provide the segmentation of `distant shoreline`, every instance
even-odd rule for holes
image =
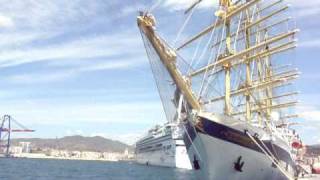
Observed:
[[[40,153],[25,153],[21,154],[15,154],[11,157],[0,157],[1,158],[5,158],[22,159],[45,159],[62,160],[68,160],[85,161],[97,161],[114,162],[121,162],[125,161],[130,162],[134,160],[132,159],[118,159],[114,160],[101,158],[80,158],[72,157],[74,158],[68,157],[60,157],[50,156]]]

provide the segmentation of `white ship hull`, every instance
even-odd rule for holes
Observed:
[[[180,168],[192,170],[192,166],[190,160],[188,156],[186,147],[183,141],[184,140],[175,140],[176,144],[175,151],[175,167]]]
[[[188,148],[188,155],[194,167],[197,162],[199,166],[197,172],[199,179],[206,180],[218,180],[222,179],[243,180],[247,180],[251,179],[258,180],[280,180],[288,179],[272,162],[264,153],[258,150],[258,148],[253,145],[250,147],[246,147],[239,143],[233,142],[229,139],[224,139],[224,135],[228,134],[227,137],[233,137],[232,132],[228,129],[223,128],[223,126],[216,127],[214,135],[212,133],[208,133],[209,128],[205,130],[205,132],[201,132],[190,126],[191,124],[189,123],[185,125],[189,135],[185,136],[186,144]],[[275,154],[279,152],[279,165],[284,167],[288,176],[294,177],[294,165],[289,153],[286,149],[278,147]],[[236,163],[240,165],[244,163],[240,171],[235,168]],[[241,137],[233,136],[244,141],[249,140],[244,138],[245,136]],[[219,134],[225,134],[223,135],[219,137]]]
[[[155,151],[146,152],[140,153],[136,153],[136,162],[140,164],[147,165],[157,166],[170,167],[188,169],[192,169],[192,167],[189,159],[188,156],[186,148],[184,145],[183,140],[169,140],[169,141],[165,143],[173,145],[173,149],[168,150],[164,149],[162,149]]]
[[[175,167],[175,159],[174,154],[172,154],[162,151],[156,151],[152,152],[148,152],[140,153],[136,154],[136,162],[140,164],[147,165],[157,166],[170,167]]]
[[[170,133],[164,136],[149,138],[145,140],[137,142],[136,146],[136,162],[140,164],[147,165],[178,168],[188,169],[192,169],[192,167],[188,156],[186,147],[182,138],[182,134],[180,134],[175,131],[174,135]],[[176,127],[172,129],[177,129]]]

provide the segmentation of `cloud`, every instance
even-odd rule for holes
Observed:
[[[5,28],[3,27],[7,28],[15,26],[14,25],[14,23],[12,19],[8,17],[1,15],[0,16],[0,28]]]
[[[18,0],[3,0],[2,2],[3,6],[0,7],[0,11],[4,14],[8,15],[14,19],[19,22],[19,27],[38,28],[44,28],[51,27],[56,29],[60,29],[68,24],[81,21],[86,21],[97,15],[101,12],[101,8],[105,8],[112,3],[111,1],[107,3],[98,3],[98,1],[94,1],[90,3],[85,2],[80,0],[74,0],[70,1],[64,0],[57,0],[53,1],[45,0],[26,0],[22,1]]]
[[[320,103],[319,105],[320,94],[318,93],[307,93],[299,95],[299,96],[302,102],[300,106],[299,105],[297,110],[300,112],[311,111],[315,111],[320,110]]]
[[[105,35],[90,37],[86,37],[70,42],[62,44],[55,44],[48,47],[33,47],[29,48],[13,49],[4,51],[0,51],[0,64],[2,61],[2,66],[10,66],[39,61],[43,61],[65,59],[79,59],[99,57],[108,56],[112,56],[122,54],[131,54],[144,51],[134,48],[140,45],[140,40],[137,36],[133,36],[129,33],[120,33],[116,35]]]
[[[12,83],[17,84],[25,84],[36,83],[40,83],[44,82],[46,83],[55,82],[60,80],[64,80],[67,78],[72,76],[74,74],[71,72],[64,72],[62,73],[56,73],[52,74],[46,73],[35,73],[29,74],[31,73],[25,74],[19,74],[6,77],[6,80]]]
[[[318,13],[320,13],[319,10],[320,1],[314,1],[294,0],[287,0],[287,2],[291,3],[298,11],[299,9],[299,15],[306,16],[312,15]],[[173,10],[185,10],[189,7],[195,2],[199,0],[164,0],[163,5],[165,8],[169,8]],[[213,8],[213,7],[217,8],[219,1],[220,0],[202,0],[202,2],[198,5],[200,9],[201,8]]]
[[[83,37],[79,39],[61,44],[53,44],[46,47],[13,48],[0,51],[0,67],[2,68],[16,67],[25,64],[45,62],[45,65],[48,70],[44,71],[40,69],[34,70],[36,72],[24,72],[19,71],[12,75],[8,75],[4,76],[6,81],[13,83],[20,83],[24,84],[33,83],[52,82],[64,80],[87,72],[106,70],[127,69],[146,63],[144,55],[144,51],[140,37],[133,34],[133,32],[124,32],[115,35],[113,34],[109,34],[96,36]],[[14,38],[11,40],[17,43],[22,43],[30,41],[39,36],[31,33],[27,36],[18,36],[22,38]],[[10,41],[10,36],[3,40],[6,41]],[[95,59],[102,59],[99,61],[93,60]],[[2,43],[0,41],[0,48]],[[49,69],[55,69],[53,71]]]
[[[114,140],[117,140],[125,143],[129,145],[134,145],[137,140],[142,136],[140,135],[144,133],[142,132],[125,133],[117,134],[109,134],[104,132],[102,133],[93,133],[90,135],[91,137],[98,136]]]
[[[320,14],[320,1],[314,1],[296,0],[288,0],[293,6],[295,8],[295,12],[294,13],[300,18],[304,18],[318,14]]]
[[[96,0],[89,3],[79,0],[67,1],[69,0],[57,0],[53,1],[45,0],[3,0],[0,9],[0,26],[2,21],[6,26],[13,25],[13,20],[15,27],[14,31],[10,31],[2,32],[0,36],[0,66],[13,66],[30,62],[72,58],[76,59],[106,56],[110,56],[121,53],[135,53],[141,43],[141,40],[136,29],[128,31],[125,30],[121,31],[118,25],[119,19],[136,12],[140,8],[144,6],[140,4],[120,3],[119,1],[113,0],[103,2]],[[118,23],[114,28],[115,23]]]
[[[197,1],[198,0],[166,0],[163,2],[163,6],[172,10],[185,10],[190,7],[193,3]],[[206,8],[213,7],[217,7],[218,1],[219,0],[204,0],[197,6],[200,8]]]
[[[111,0],[105,1],[97,0],[93,0],[88,3],[87,1],[79,0],[38,0],[2,0],[1,3],[0,12],[16,22],[17,28],[30,30],[31,29],[37,29],[43,31],[55,31],[53,32],[73,31],[86,30],[88,26],[99,24],[103,25],[138,11],[138,9],[144,7],[144,4],[131,1],[125,1]]]
[[[315,105],[314,102],[308,101],[305,103],[297,107],[297,113],[301,118],[298,119],[299,126],[296,126],[295,128],[301,136],[305,144],[315,144],[318,140],[320,138],[319,134],[320,130],[320,107],[318,101]],[[319,95],[313,94],[309,96],[314,98],[312,99],[317,102]],[[304,97],[305,99],[305,94]]]
[[[67,130],[66,131],[66,136],[80,135],[84,135],[84,134],[83,130],[79,129],[74,131],[75,130],[71,130],[69,129]]]
[[[80,100],[60,103],[61,101],[52,99],[46,100],[31,100],[23,100],[7,101],[6,104],[0,105],[0,109],[8,114],[14,115],[15,119],[22,119],[29,123],[46,123],[66,125],[67,124],[79,122],[88,122],[93,123],[98,122],[133,123],[144,123],[152,121],[162,121],[166,118],[163,116],[161,104],[159,101],[149,101],[117,102],[108,102]]]
[[[135,5],[126,6],[121,8],[120,12],[121,12],[118,17],[123,17],[134,14],[137,15],[138,11],[140,11],[145,9],[148,7],[144,4],[133,4]]]
[[[308,102],[309,104],[305,105],[298,106],[297,109],[297,113],[302,117],[300,118],[304,119],[304,123],[302,124],[303,126],[312,130],[320,131],[320,109],[318,106],[310,104],[311,102]],[[316,97],[318,96],[313,96]]]
[[[65,67],[61,69],[61,64],[57,64],[55,63],[50,65],[55,65],[59,66],[53,70],[49,71],[49,66],[47,71],[40,71],[29,73],[24,73],[20,74],[16,73],[12,75],[8,75],[2,79],[10,83],[17,84],[26,84],[45,83],[49,83],[68,80],[68,79],[76,77],[85,73],[100,71],[121,70],[133,68],[141,65],[147,63],[143,58],[140,59],[136,57],[133,58],[128,58],[124,60],[118,59],[111,59],[106,58],[104,61],[106,62],[95,62],[91,63],[83,62],[77,62],[71,63]]]
[[[40,40],[38,39],[45,40],[51,38],[57,35],[57,33],[53,33],[33,31],[26,32],[16,31],[7,31],[9,32],[4,32],[0,34],[0,40],[1,38],[0,45],[1,51],[10,50],[20,48],[24,46],[24,45],[28,45],[34,41]]]
[[[300,8],[306,8],[315,7],[320,5],[320,2],[318,1],[313,1],[297,0],[286,0],[289,2],[295,6],[295,7]]]
[[[82,67],[76,70],[76,71],[81,72],[86,72],[95,71],[106,70],[125,69],[126,69],[141,65],[142,64],[148,62],[143,59],[139,59],[139,57],[134,57],[136,58],[129,58],[125,60],[115,59],[117,60],[110,60],[106,59],[106,62],[98,63],[94,64],[94,65]]]
[[[320,1],[314,1],[294,0],[287,0],[287,2],[291,3],[295,9],[295,13],[299,18],[304,17],[311,16],[316,14],[320,14]],[[189,7],[195,2],[198,0],[164,0],[163,5],[164,8],[168,8],[171,10],[185,10]],[[219,0],[203,0],[198,6],[200,7],[198,8],[217,8]]]
[[[313,121],[319,123],[320,123],[320,110],[314,110],[312,111],[305,111],[301,113],[301,116],[307,121]]]

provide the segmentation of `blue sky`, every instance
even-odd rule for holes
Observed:
[[[28,127],[36,129],[35,133],[31,134],[17,135],[31,137],[61,137],[67,135],[79,134],[88,136],[99,135],[131,143],[154,124],[164,122],[165,118],[155,84],[151,72],[136,22],[136,17],[138,10],[144,10],[158,1],[142,0],[87,0],[0,0],[0,66],[0,103],[1,114],[11,114],[14,118]],[[291,12],[301,30],[299,37],[299,46],[295,53],[295,61],[302,74],[297,86],[301,93],[300,97],[301,103],[298,109],[305,118],[300,120],[302,125],[297,128],[307,143],[313,143],[320,142],[320,73],[318,69],[320,63],[318,59],[320,52],[320,22],[314,19],[320,15],[320,1],[292,1],[293,7]],[[177,34],[178,26],[171,26],[184,17],[181,10],[186,8],[191,0],[163,0],[159,7],[154,11],[158,19],[159,30],[163,36],[173,40],[172,34]],[[208,8],[214,1],[205,0],[200,9]],[[210,21],[202,21],[197,24],[200,28],[208,25]]]

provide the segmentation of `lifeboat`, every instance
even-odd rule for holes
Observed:
[[[315,163],[314,165],[313,163],[312,169],[312,173],[315,174],[320,174],[320,163]]]
[[[294,140],[292,143],[292,147],[296,149],[301,149],[303,146],[301,142],[297,140]]]

